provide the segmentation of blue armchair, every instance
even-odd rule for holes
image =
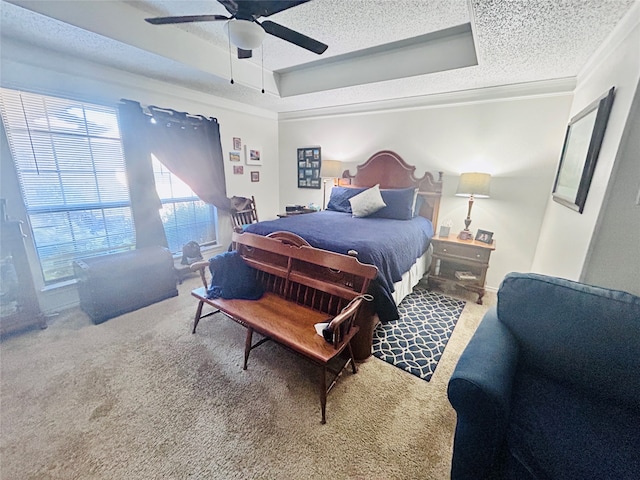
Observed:
[[[623,292],[590,286],[562,279],[534,274],[511,273],[506,276],[498,292],[497,306],[488,311],[462,355],[448,384],[448,397],[457,414],[451,473],[452,480],[471,479],[580,479],[640,479],[640,297]]]

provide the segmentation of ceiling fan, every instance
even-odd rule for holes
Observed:
[[[314,39],[269,20],[258,22],[257,18],[270,16],[274,14],[310,1],[311,0],[217,0],[230,13],[230,17],[222,15],[201,15],[158,17],[145,19],[149,24],[158,25],[227,20],[225,28],[230,40],[238,48],[238,58],[251,58],[253,49],[257,48],[261,45],[264,38],[265,32],[308,50],[317,54],[322,54],[329,46]]]

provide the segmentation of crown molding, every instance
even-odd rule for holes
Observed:
[[[640,1],[636,1],[628,12],[614,28],[611,32],[585,64],[578,73],[577,78],[580,83],[584,82],[607,58],[619,48],[620,44],[626,40],[640,24]]]
[[[338,106],[278,113],[278,121],[284,122],[302,119],[310,119],[398,111],[405,111],[449,106],[463,104],[470,104],[513,100],[536,97],[545,97],[572,94],[576,86],[576,78],[571,77],[566,78],[515,84],[427,95]]]
[[[123,70],[88,60],[75,58],[65,53],[27,45],[10,39],[3,39],[0,60],[2,70],[1,85],[8,88],[28,90],[36,93],[61,96],[66,98],[110,104],[117,103],[121,97],[146,92],[156,95],[203,104],[216,108],[238,113],[251,115],[277,121],[277,113],[224,98],[218,95],[207,93]],[[52,79],[52,72],[61,76],[55,80]]]

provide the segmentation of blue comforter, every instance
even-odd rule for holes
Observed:
[[[433,234],[433,226],[430,221],[422,217],[416,217],[410,220],[397,220],[378,218],[357,218],[348,213],[337,212],[325,210],[317,213],[297,215],[275,220],[259,222],[246,227],[247,232],[264,235],[277,231],[286,231],[294,233],[305,239],[311,246],[339,253],[346,254],[352,249],[358,252],[357,258],[363,263],[373,264],[378,268],[377,285],[383,298],[376,302],[376,308],[381,321],[386,321],[398,318],[397,309],[390,294],[394,291],[393,283],[401,280],[402,276],[427,249]]]

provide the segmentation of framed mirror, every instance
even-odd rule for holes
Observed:
[[[562,152],[553,190],[553,200],[581,213],[583,212],[584,207],[605,132],[614,97],[614,86],[607,93],[595,101],[571,119],[567,128]]]

